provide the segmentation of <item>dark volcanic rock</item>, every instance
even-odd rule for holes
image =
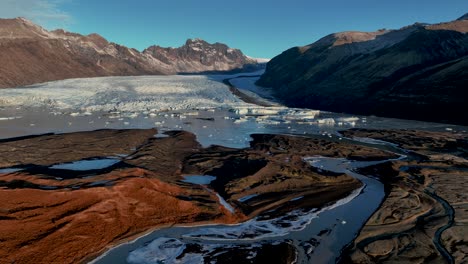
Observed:
[[[465,103],[468,93],[467,86],[468,78],[468,22],[465,16],[458,20],[446,23],[427,25],[418,23],[398,30],[381,30],[374,32],[344,32],[329,35],[310,45],[289,49],[269,62],[265,73],[258,82],[259,85],[273,87],[276,95],[288,105],[334,111],[368,115],[375,115],[465,124],[468,122],[464,114],[468,109]]]
[[[252,70],[257,69],[257,61],[249,58],[236,49],[232,49],[221,43],[210,44],[201,40],[188,40],[186,45],[179,48],[168,48],[152,47],[143,52],[113,43],[109,42],[98,34],[83,35],[67,32],[63,30],[48,31],[23,18],[0,20],[0,87],[13,87],[48,81],[72,78],[107,76],[121,76],[193,73],[212,71]]]

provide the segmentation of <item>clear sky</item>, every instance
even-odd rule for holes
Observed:
[[[61,27],[69,31],[87,34],[95,32],[114,42],[141,50],[151,45],[170,46],[176,47],[182,45],[187,38],[202,38],[209,42],[223,42],[234,48],[240,48],[245,54],[255,57],[270,58],[293,46],[309,44],[330,33],[347,30],[372,31],[382,28],[398,28],[416,22],[434,23],[453,20],[468,12],[468,0],[325,0],[321,1],[311,0],[237,0],[231,1],[213,0],[50,0],[0,0],[0,18],[22,16],[30,19],[49,29]]]

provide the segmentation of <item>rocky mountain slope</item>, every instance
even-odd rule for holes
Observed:
[[[240,50],[229,48],[226,44],[218,43],[210,44],[203,40],[199,39],[188,39],[184,45],[178,48],[165,48],[158,46],[150,46],[142,52],[164,63],[164,65],[168,71],[174,71],[180,73],[186,73],[206,71],[229,71],[235,68],[241,68],[249,64],[254,64],[251,58],[246,57]]]
[[[257,83],[262,86],[273,87],[277,96],[290,106],[306,107],[325,110],[358,114],[384,116],[464,124],[468,124],[466,99],[468,95],[468,16],[466,15],[457,20],[450,22],[431,25],[418,23],[396,30],[383,29],[375,32],[342,32],[329,35],[308,46],[291,48],[269,61],[265,73]]]
[[[14,19],[0,19],[0,87],[14,87],[41,82],[71,78],[105,76],[169,74],[240,70],[256,68],[257,61],[246,56],[239,50],[230,48],[220,43],[210,44],[200,39],[188,40],[186,44],[179,48],[162,48],[154,45],[143,52],[114,43],[109,42],[98,34],[83,35],[67,32],[63,30],[48,31],[23,18]]]

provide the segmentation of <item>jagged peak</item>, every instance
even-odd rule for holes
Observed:
[[[468,13],[465,14],[456,20],[468,20]]]
[[[191,38],[187,39],[187,42],[207,42],[203,40],[204,39],[198,38]]]
[[[188,40],[187,38],[185,45],[195,45],[193,44],[203,45],[210,44],[204,40],[200,38],[189,38]]]
[[[92,37],[95,38],[93,37],[99,38],[103,38],[100,34],[96,33],[91,33],[86,36],[91,37]]]
[[[40,27],[40,26],[35,24],[35,23],[28,19],[24,17],[18,17],[14,18],[0,18],[0,21],[3,21],[11,23],[16,23],[31,26],[36,27]]]
[[[14,19],[26,22],[32,23],[30,20],[24,17],[18,17],[14,18]]]
[[[0,38],[38,38],[36,37],[43,38],[47,38],[52,37],[52,33],[51,33],[45,29],[26,18],[22,17],[15,17],[17,18],[4,19],[0,19]]]
[[[78,33],[70,32],[66,30],[62,29],[56,29],[50,32],[56,36],[59,37],[82,37],[84,36]]]
[[[27,24],[35,25],[35,23],[28,19],[24,17],[18,17],[10,19],[16,21],[21,22]]]

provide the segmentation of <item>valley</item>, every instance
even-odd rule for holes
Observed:
[[[0,263],[88,263],[92,264],[249,263],[307,264],[312,263],[468,263],[468,123],[466,107],[468,75],[468,13],[454,20],[439,12],[448,6],[437,5],[430,23],[408,23],[434,7],[428,0],[422,6],[405,3],[408,15],[386,2],[372,7],[356,2],[342,10],[328,3],[292,5],[251,3],[226,5],[220,2],[138,3],[112,2],[112,15],[106,1],[91,2],[17,0],[0,3],[0,27]],[[74,30],[54,29],[47,23],[55,20]],[[364,29],[381,28],[375,31],[341,31],[345,25]],[[259,58],[251,57],[216,40],[228,42]],[[79,22],[67,14],[73,10]],[[398,26],[394,30],[376,25]]]
[[[418,238],[416,248],[432,254],[417,256],[422,259],[445,259],[437,244],[455,259],[463,255],[463,236],[447,238],[445,234],[465,222],[462,213],[455,218],[456,225],[450,224],[449,214],[431,193],[436,193],[452,206],[463,208],[466,199],[446,196],[452,188],[464,188],[466,127],[373,117],[349,116],[321,111],[288,108],[271,101],[268,106],[255,105],[238,99],[221,80],[229,79],[247,97],[258,74],[253,73],[251,77],[240,75],[223,76],[165,77],[152,78],[153,89],[146,84],[149,77],[116,78],[63,81],[36,86],[34,92],[60,93],[63,97],[56,102],[31,100],[27,89],[8,97],[9,104],[2,107],[2,125],[8,124],[8,130],[2,130],[0,176],[3,205],[1,219],[5,245],[2,255],[16,261],[58,259],[63,263],[87,262],[99,257],[94,263],[146,263],[148,256],[155,254],[166,260],[178,258],[188,262],[201,260],[250,259],[252,264],[268,260],[269,252],[280,252],[285,264],[297,259],[303,264],[314,258],[328,264],[337,261],[342,250],[354,263],[369,259],[403,257],[399,251],[413,216],[426,209],[435,212],[424,217],[428,232],[440,232],[434,243],[430,236],[425,237],[415,230],[413,236]],[[107,82],[131,84],[132,90],[153,97],[125,96],[117,108],[105,108],[105,102],[87,100],[86,94],[73,92],[69,99],[63,92],[64,82],[76,89],[87,83],[98,83],[105,88]],[[166,90],[158,87],[180,86],[189,103],[170,110],[156,98]],[[395,199],[408,192],[424,203],[413,209],[394,209]],[[372,249],[389,243],[387,236],[375,233],[374,229],[403,235],[393,235],[393,250],[375,253]],[[460,181],[446,182],[442,166],[451,166],[451,174],[458,175]],[[209,175],[210,181],[188,182],[183,179],[191,175]],[[388,214],[393,215],[391,232],[375,226],[389,221]],[[107,93],[127,93],[114,84],[107,89]],[[212,103],[207,105],[206,94],[219,94],[218,99],[211,97]],[[175,251],[161,252],[166,247],[174,247]],[[12,232],[19,225],[24,226],[21,232]],[[200,87],[217,90],[197,92]],[[413,128],[425,128],[426,132],[417,132]],[[396,211],[405,215],[397,218]]]

